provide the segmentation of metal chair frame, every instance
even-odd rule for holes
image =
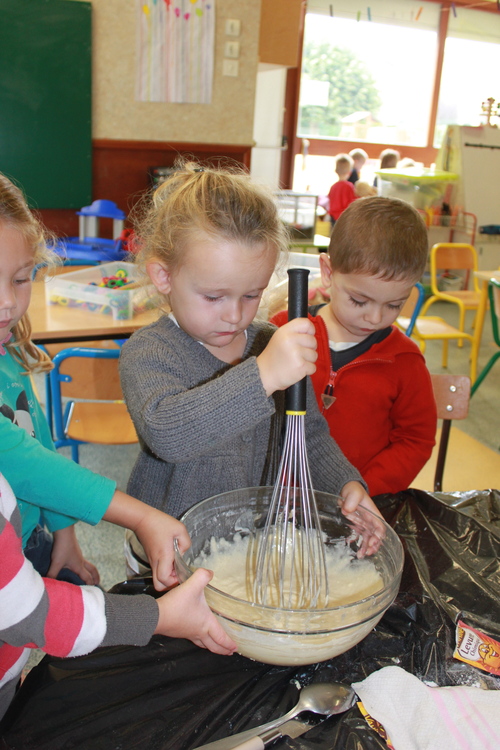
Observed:
[[[477,378],[473,385],[471,392],[472,397],[486,377],[500,356],[500,326],[499,320],[500,312],[500,282],[494,279],[491,279],[488,286],[488,293],[490,304],[493,337],[495,343],[499,348],[499,350],[493,354]]]
[[[434,491],[442,491],[442,485],[452,420],[463,419],[467,417],[471,392],[471,381],[469,377],[463,375],[431,374],[433,388],[437,409],[438,419],[442,419],[442,426],[434,479]]]

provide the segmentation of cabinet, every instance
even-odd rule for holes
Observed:
[[[297,67],[299,63],[299,48],[303,19],[302,0],[261,0],[260,34],[259,41],[259,62],[290,67]]]
[[[478,270],[495,270],[500,268],[500,237],[496,236],[491,236],[478,234],[476,240],[476,248],[478,255]]]
[[[436,160],[436,167],[457,173],[460,178],[455,185],[451,202],[453,206],[457,206],[476,215],[478,226],[500,224],[500,204],[498,200],[498,176],[500,169],[500,129],[485,125],[481,127],[449,125]]]

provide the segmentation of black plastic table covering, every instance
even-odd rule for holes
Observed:
[[[385,666],[397,665],[427,682],[441,686],[467,684],[500,690],[500,679],[453,658],[457,617],[500,640],[500,491],[431,494],[413,490],[391,496],[379,496],[376,503],[402,540],[405,550],[405,563],[399,595],[374,630],[357,646],[332,660],[305,667],[277,667],[255,662],[240,656],[224,657],[199,649],[188,641],[157,636],[144,648],[120,647],[100,649],[85,657],[64,660],[47,656],[29,673],[0,726],[1,749],[52,750],[75,748],[98,750],[188,750],[267,721],[282,714],[295,705],[300,687],[313,682],[341,681],[350,684]],[[272,746],[278,750],[382,750],[386,743],[371,730],[356,706],[344,714],[324,720],[298,739],[281,739]],[[149,581],[138,580],[117,585],[112,591],[131,593],[153,592]],[[302,717],[317,722],[319,718],[303,713]]]

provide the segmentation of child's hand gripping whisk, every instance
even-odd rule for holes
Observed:
[[[255,598],[258,603],[290,609],[323,608],[328,604],[328,581],[323,536],[312,484],[305,442],[304,418],[306,411],[306,378],[286,389],[286,430],[284,446],[265,526],[258,541],[255,580]],[[307,279],[309,273],[308,269],[289,269],[288,320],[307,317],[308,288]]]

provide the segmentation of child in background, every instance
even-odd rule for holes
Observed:
[[[354,190],[357,198],[363,198],[372,196],[377,195],[377,189],[373,186],[366,182],[358,179],[354,186]]]
[[[416,344],[393,325],[413,286],[422,276],[428,256],[428,237],[424,221],[410,204],[395,199],[369,197],[355,202],[344,212],[332,231],[329,252],[320,254],[322,281],[330,294],[330,302],[310,310],[310,317],[315,326],[318,349],[318,358],[312,379],[318,403],[329,424],[330,432],[349,460],[358,468],[368,485],[370,494],[393,493],[406,489],[430,457],[435,440],[437,417],[431,382],[424,359]],[[286,322],[287,312],[273,316],[272,322],[281,325]]]
[[[396,149],[387,148],[382,151],[379,156],[380,162],[379,169],[394,169],[398,166],[398,162],[400,158],[400,154]],[[378,187],[378,179],[379,178],[375,177],[374,182],[374,187]]]
[[[123,394],[141,442],[141,451],[131,474],[128,491],[177,517],[198,501],[233,489],[275,484],[284,416],[284,389],[315,371],[316,349],[313,324],[306,319],[295,319],[278,331],[268,323],[254,321],[262,295],[282,251],[287,251],[287,235],[271,193],[253,184],[246,174],[214,169],[196,169],[186,164],[157,188],[139,234],[141,245],[139,260],[171,311],[152,324],[135,333],[122,349],[120,367]],[[361,476],[346,460],[330,436],[326,422],[319,413],[310,381],[306,435],[314,488],[343,496],[345,509],[352,510],[361,502],[373,511],[375,507],[361,484]],[[132,539],[137,558],[141,552]]]
[[[333,184],[329,192],[329,213],[332,226],[342,213],[357,197],[354,190],[354,185],[348,179],[353,167],[353,161],[348,154],[339,154],[336,158],[336,165],[335,170],[338,176],[338,181]]]
[[[353,162],[352,170],[348,178],[348,181],[355,185],[360,178],[360,173],[362,168],[366,162],[368,158],[368,154],[363,149],[359,148],[355,148],[349,152],[349,156],[350,156]]]
[[[411,169],[416,167],[416,164],[414,160],[409,157],[403,157],[398,163],[398,168],[403,169]]]
[[[52,655],[63,657],[84,655],[100,646],[129,645],[146,645],[155,633],[189,639],[197,645],[225,655],[231,654],[235,646],[210,611],[203,595],[203,589],[213,576],[210,571],[199,569],[187,581],[156,600],[146,595],[129,596],[105,594],[97,587],[77,586],[47,578],[42,579],[23,555],[21,539],[21,520],[15,497],[4,477],[0,473],[0,555],[2,562],[2,575],[0,579],[0,720],[4,714],[13,696],[19,676],[29,656],[30,648],[37,647]]]
[[[21,191],[4,176],[0,174],[0,470],[16,494],[22,520],[22,538],[27,556],[42,575],[55,578],[61,574],[66,579],[75,573],[77,582],[98,583],[99,577],[96,568],[84,559],[74,532],[75,518],[94,525],[102,518],[135,531],[141,539],[151,562],[155,587],[161,590],[177,581],[173,567],[173,538],[185,549],[189,546],[189,537],[183,524],[116,489],[113,481],[93,473],[56,452],[43,413],[34,393],[29,375],[32,370],[51,368],[50,360],[30,340],[31,327],[27,311],[31,294],[32,272],[35,264],[50,258],[42,227],[28,208]],[[45,526],[54,533],[53,537],[47,533]]]

